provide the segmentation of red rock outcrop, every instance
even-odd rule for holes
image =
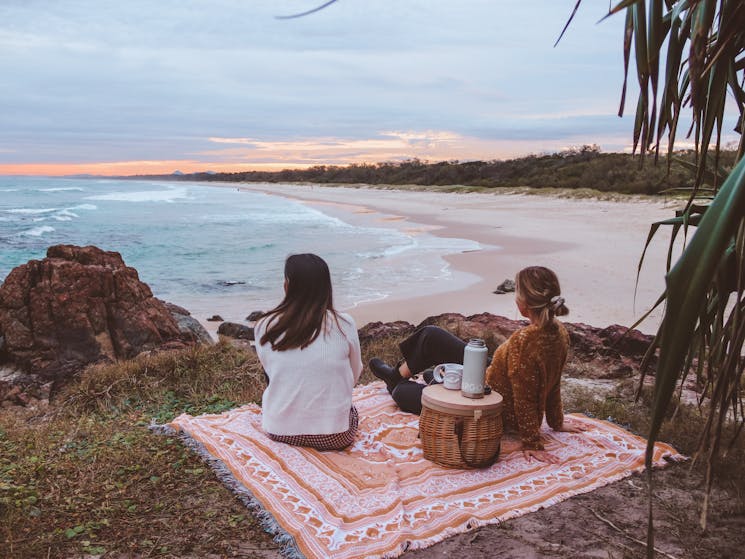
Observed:
[[[641,361],[654,337],[619,325],[612,325],[605,328],[599,328],[580,323],[564,322],[571,339],[571,351],[567,367],[567,373],[588,378],[607,379],[626,377],[638,373]],[[521,327],[527,325],[527,321],[518,321],[488,313],[466,316],[456,313],[447,313],[427,318],[416,327],[435,325],[446,329],[464,340],[475,337],[484,339],[491,353],[516,330]],[[401,321],[393,323],[371,323],[360,330],[360,340],[376,337],[405,335],[414,330],[413,326]],[[650,365],[654,368],[656,360],[652,358]]]
[[[384,323],[379,321],[368,323],[358,330],[360,342],[363,343],[376,339],[380,339],[390,337],[403,337],[413,332],[415,328],[412,324],[404,321],[399,321]]]
[[[94,246],[83,247],[60,245],[48,248],[46,259],[31,261],[12,270],[0,288],[0,364],[10,364],[45,381],[59,381],[92,362],[130,358],[141,352],[167,345],[171,347],[192,343],[194,338],[180,331],[178,325],[162,301],[155,298],[147,285],[140,281],[136,269],[126,266],[119,252],[106,252]]]

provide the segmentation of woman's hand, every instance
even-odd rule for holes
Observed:
[[[560,462],[559,458],[552,454],[544,450],[523,449],[523,455],[530,464],[533,458],[539,461],[548,463],[553,464],[559,464]]]
[[[561,428],[554,430],[558,432],[577,433],[587,431],[588,427],[582,424],[570,425],[564,423]]]

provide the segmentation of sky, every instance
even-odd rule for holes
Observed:
[[[497,159],[555,151],[595,143],[604,151],[628,150],[633,129],[634,95],[623,119],[617,116],[623,73],[622,47],[623,15],[597,22],[607,13],[608,2],[585,1],[558,47],[553,46],[574,7],[574,0],[339,0],[321,11],[296,19],[277,19],[322,5],[323,0],[1,0],[0,15],[0,174],[123,174],[294,168],[318,165],[422,159],[427,161]]]

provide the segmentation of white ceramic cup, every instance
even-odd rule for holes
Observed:
[[[433,376],[436,381],[443,384],[446,389],[455,390],[460,390],[461,386],[463,371],[463,367],[461,364],[451,363],[445,363],[436,366],[433,370]]]

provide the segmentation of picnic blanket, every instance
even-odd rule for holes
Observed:
[[[261,407],[250,404],[219,415],[180,415],[167,426],[181,432],[184,438],[205,457],[222,478],[248,505],[258,507],[268,530],[273,531],[288,556],[312,558],[397,557],[408,549],[427,547],[450,536],[481,526],[500,522],[551,505],[643,470],[646,441],[609,422],[572,414],[567,416],[570,422],[584,423],[589,429],[583,433],[556,433],[544,426],[546,449],[562,459],[559,465],[525,460],[518,441],[505,436],[499,461],[487,470],[448,470],[424,459],[418,437],[418,417],[398,410],[381,382],[356,387],[353,400],[360,414],[360,426],[355,443],[345,451],[321,452],[271,441],[261,430]],[[658,443],[654,458],[655,466],[683,458],[671,446]]]

